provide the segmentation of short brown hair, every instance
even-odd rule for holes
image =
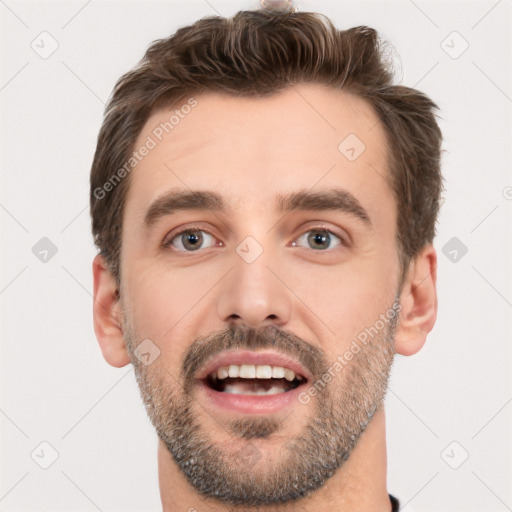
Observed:
[[[393,189],[397,200],[397,241],[403,274],[411,260],[428,243],[433,241],[442,188],[440,161],[442,136],[435,117],[436,104],[424,94],[412,88],[393,84],[393,73],[385,54],[385,46],[374,29],[363,26],[338,31],[327,17],[319,13],[301,12],[274,14],[261,11],[241,11],[230,18],[215,16],[202,18],[191,25],[178,29],[174,35],[154,42],[148,49],[137,67],[122,76],[117,83],[109,100],[98,139],[90,176],[90,204],[94,241],[119,286],[122,224],[125,199],[130,181],[130,175],[109,187],[104,187],[130,158],[136,140],[148,118],[158,109],[178,102],[191,95],[211,91],[222,92],[235,96],[270,96],[296,83],[319,83],[352,93],[368,102],[381,122],[388,140],[388,165]]]

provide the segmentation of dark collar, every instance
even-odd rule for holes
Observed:
[[[399,510],[399,500],[390,494],[389,493],[389,497],[392,504],[392,512],[398,512]]]

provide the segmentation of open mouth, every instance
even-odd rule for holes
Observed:
[[[239,365],[232,364],[228,366],[222,366],[212,372],[201,381],[214,391],[231,394],[260,396],[271,395],[290,391],[306,383],[307,379],[301,375],[288,368],[280,366],[260,365],[243,364]]]

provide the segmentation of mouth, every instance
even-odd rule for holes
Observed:
[[[298,395],[311,379],[307,370],[299,363],[282,354],[270,352],[232,351],[224,353],[210,361],[197,376],[208,405],[215,408],[220,407],[247,414],[276,411],[294,402]]]
[[[298,387],[306,380],[300,375],[297,376],[291,369],[278,366],[262,365],[252,365],[248,364],[234,365],[223,366],[210,374],[207,378],[203,380],[203,383],[212,389],[219,392],[235,394],[265,396],[289,391]]]

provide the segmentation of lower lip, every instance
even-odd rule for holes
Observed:
[[[299,402],[298,396],[306,387],[305,383],[291,390],[285,392],[268,395],[248,395],[220,392],[213,389],[201,382],[200,387],[208,402],[214,406],[222,409],[245,414],[265,414],[277,412]]]

